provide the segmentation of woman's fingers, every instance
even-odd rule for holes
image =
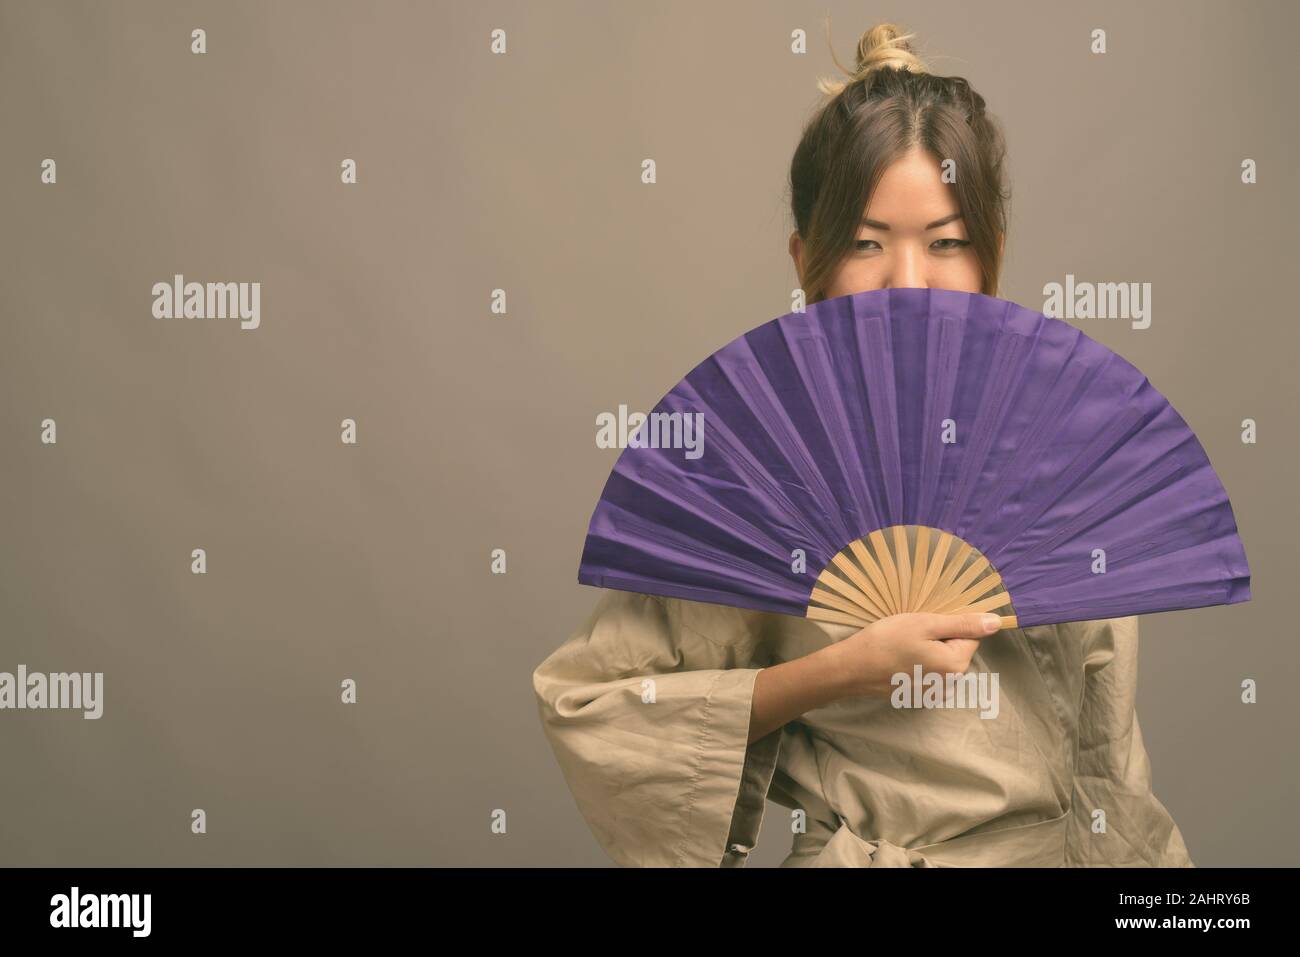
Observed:
[[[1001,628],[1001,619],[998,615],[977,613],[946,614],[921,613],[914,616],[916,620],[910,623],[927,642],[928,654],[937,668],[957,672],[966,671],[982,639],[996,633]]]
[[[995,614],[973,613],[951,614],[921,613],[912,613],[908,616],[914,620],[910,624],[914,627],[919,627],[923,637],[934,639],[946,639],[957,638],[978,640],[995,633],[1001,628],[1001,617]]]
[[[965,671],[979,645],[979,641],[975,639],[956,638],[943,641],[941,645],[949,650],[949,666],[954,670]]]

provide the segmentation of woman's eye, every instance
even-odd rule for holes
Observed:
[[[971,241],[953,238],[936,240],[930,248],[941,250],[952,250],[966,247],[971,245]],[[857,251],[864,251],[881,248],[877,241],[869,239],[858,239],[855,244]]]

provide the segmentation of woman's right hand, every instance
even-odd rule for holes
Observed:
[[[823,649],[832,664],[841,696],[887,696],[891,693],[893,676],[901,672],[911,676],[915,665],[920,664],[923,672],[965,673],[980,640],[1000,631],[1001,621],[998,615],[977,613],[947,614],[914,612],[893,615],[876,621],[850,636]]]
[[[910,675],[918,662],[924,671],[965,672],[980,640],[996,632],[1001,626],[1000,616],[969,613],[955,615],[913,612],[894,615],[877,621],[849,636],[808,655],[760,669],[755,679],[749,736],[751,743],[805,713],[847,696],[874,695],[887,697],[892,689],[892,677],[900,672]],[[983,623],[986,616],[995,626],[986,630]]]

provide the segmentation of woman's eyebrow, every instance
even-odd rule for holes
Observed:
[[[960,211],[959,211],[928,224],[924,229],[931,230],[940,227],[963,217]],[[864,217],[861,221],[861,225],[885,231],[889,231],[891,227],[887,224]]]

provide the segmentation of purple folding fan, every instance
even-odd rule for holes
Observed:
[[[1011,628],[1249,601],[1249,569],[1228,497],[1194,432],[1136,367],[1067,323],[998,298],[956,291],[906,288],[868,291],[822,301],[746,332],[699,364],[660,401],[632,435],[612,470],[590,522],[577,580],[583,584],[743,607],[859,626],[905,611],[996,611]]]

